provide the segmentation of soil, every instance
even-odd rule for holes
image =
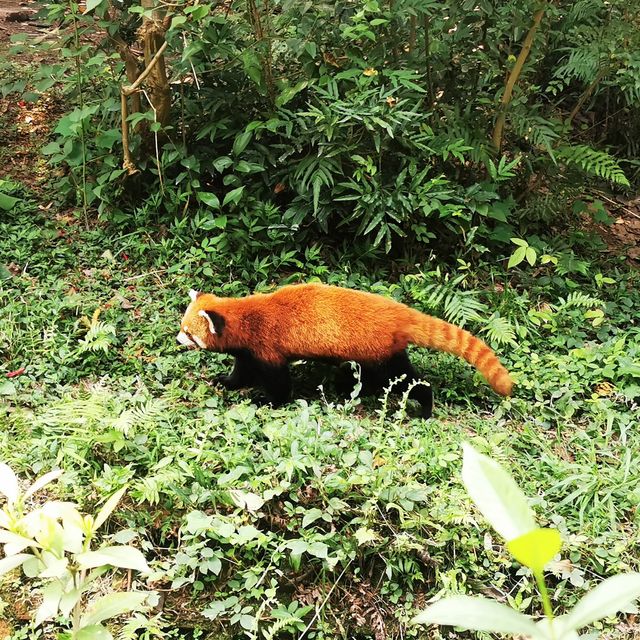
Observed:
[[[0,43],[8,42],[13,34],[24,33],[31,36],[41,36],[48,28],[36,21],[36,16],[39,6],[32,0],[2,0],[0,7]]]

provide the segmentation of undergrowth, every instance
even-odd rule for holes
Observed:
[[[577,242],[570,247],[557,242],[538,248],[556,256],[558,261],[506,272],[506,260],[457,265],[458,270],[393,263],[383,275],[353,257],[350,269],[339,268],[342,257],[317,251],[305,264],[265,255],[263,264],[246,261],[243,254],[204,249],[185,228],[120,230],[104,224],[88,227],[71,213],[42,213],[18,185],[2,184],[20,202],[0,219],[0,458],[29,479],[59,466],[65,472],[57,484],[59,493],[90,509],[127,483],[129,490],[105,535],[118,531],[116,542],[140,546],[153,568],[151,587],[165,591],[165,632],[180,637],[218,637],[222,628],[233,637],[400,638],[420,633],[408,623],[418,607],[440,594],[489,592],[524,612],[536,614],[532,585],[472,511],[459,477],[463,439],[508,467],[529,495],[541,524],[559,529],[567,552],[551,564],[550,589],[554,607],[568,607],[602,577],[638,567],[638,447],[637,418],[640,393],[640,333],[635,319],[640,299],[637,273],[619,264],[593,261]],[[174,339],[190,287],[232,296],[312,278],[386,294],[467,327],[492,344],[517,381],[517,394],[501,401],[465,363],[443,354],[414,350],[415,363],[435,389],[435,419],[426,422],[397,400],[346,398],[336,393],[333,369],[308,363],[293,367],[297,400],[279,410],[256,406],[249,392],[227,393],[210,381],[231,365],[224,356],[180,349]],[[27,596],[20,584],[4,578],[0,601],[15,638],[23,638],[16,602]]]

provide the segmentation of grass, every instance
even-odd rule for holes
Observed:
[[[477,270],[460,285],[481,305],[505,318],[510,332],[494,330],[493,342],[519,383],[516,398],[501,401],[465,364],[447,355],[414,351],[418,366],[435,386],[436,418],[426,423],[397,401],[345,399],[334,394],[331,370],[318,366],[294,366],[298,400],[279,410],[254,406],[250,393],[227,393],[209,381],[230,365],[223,356],[180,350],[174,339],[189,287],[243,294],[251,288],[226,267],[226,256],[209,255],[213,277],[191,276],[198,239],[182,232],[123,231],[101,224],[87,230],[71,212],[41,211],[19,185],[4,184],[22,203],[0,218],[1,287],[0,292],[0,458],[29,479],[60,465],[66,472],[59,484],[60,496],[77,500],[86,511],[127,482],[129,496],[114,515],[111,532],[123,529],[145,551],[155,570],[152,586],[166,591],[165,632],[177,637],[219,637],[221,627],[236,637],[253,637],[257,625],[265,637],[298,637],[314,617],[306,637],[408,637],[422,632],[408,624],[414,610],[438,593],[487,592],[528,613],[540,610],[531,578],[512,562],[470,503],[460,482],[461,442],[467,440],[509,468],[531,499],[541,523],[557,527],[565,540],[562,555],[552,566],[552,600],[557,610],[570,605],[598,578],[638,567],[639,437],[637,427],[640,368],[640,333],[633,318],[640,303],[637,273],[620,265],[590,263],[587,274],[517,271],[512,278],[492,267]],[[393,283],[360,274],[357,285],[404,299],[425,310],[444,313],[437,299],[421,295],[431,284],[448,287],[445,273],[421,272]],[[0,590],[15,639],[23,637],[17,604],[27,588],[8,578]],[[324,280],[351,285],[346,275],[327,266]],[[271,282],[310,277],[302,269],[298,274],[272,273]],[[629,628],[608,626],[609,637],[629,637]],[[603,271],[614,281],[599,287],[591,273]],[[605,309],[604,322],[593,327],[593,308]],[[484,326],[471,318],[466,325],[477,332]],[[23,368],[25,372],[10,379],[4,374]]]

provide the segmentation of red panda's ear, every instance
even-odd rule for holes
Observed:
[[[209,329],[211,333],[212,334],[216,334],[216,331],[214,323],[212,319],[209,315],[205,310],[199,310],[198,314],[206,319],[209,325]]]
[[[192,288],[189,292],[189,296],[192,301],[195,301],[200,294],[201,296],[201,294],[193,289]]]
[[[226,320],[224,316],[216,311],[201,309],[198,314],[206,319],[209,325],[210,332],[215,335],[221,337],[225,330]]]

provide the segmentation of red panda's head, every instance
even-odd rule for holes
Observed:
[[[214,310],[217,298],[210,294],[204,294],[191,290],[189,294],[191,301],[185,312],[181,322],[180,331],[177,336],[177,342],[190,348],[198,348],[216,350],[224,325],[224,318]]]

